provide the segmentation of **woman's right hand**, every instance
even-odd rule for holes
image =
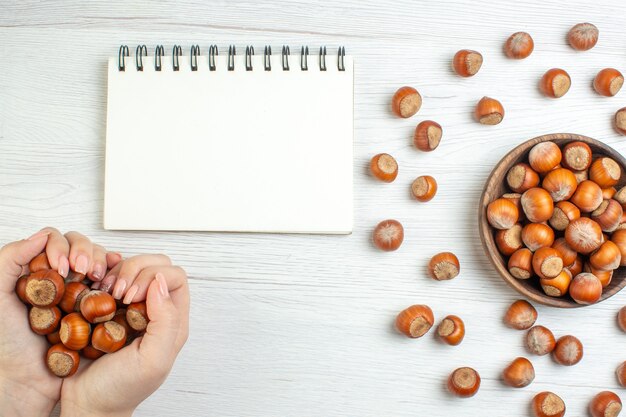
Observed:
[[[168,375],[178,354],[188,337],[189,310],[189,292],[186,273],[183,269],[172,265],[168,257],[161,255],[141,255],[122,261],[109,272],[119,282],[124,281],[124,290],[116,293],[126,304],[145,300],[150,321],[144,335],[115,353],[105,355],[96,361],[82,364],[75,375],[64,380],[61,396],[61,416],[130,416],[138,405],[157,389]]]

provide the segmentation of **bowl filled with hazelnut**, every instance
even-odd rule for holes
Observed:
[[[616,151],[602,142],[577,134],[549,134],[526,141],[509,152],[496,166],[487,180],[480,202],[479,225],[482,244],[492,264],[505,281],[527,298],[546,305],[564,308],[578,307],[594,304],[612,296],[626,285],[626,160]]]

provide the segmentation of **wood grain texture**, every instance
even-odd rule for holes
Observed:
[[[612,158],[622,167],[622,175],[615,188],[620,189],[626,181],[626,174],[623,169],[626,165],[626,159],[617,151],[594,139],[576,134],[563,133],[543,135],[526,141],[513,149],[498,162],[486,182],[479,206],[479,227],[481,242],[491,262],[503,279],[513,288],[530,300],[550,306],[562,308],[575,308],[585,306],[577,303],[569,297],[561,298],[551,297],[545,294],[535,277],[527,280],[518,280],[508,272],[507,261],[509,259],[500,254],[494,238],[494,232],[487,220],[486,211],[488,204],[509,191],[506,185],[506,176],[511,167],[519,162],[528,162],[528,153],[538,142],[551,141],[557,144],[561,149],[568,143],[575,141],[581,141],[587,143],[591,149],[594,157],[605,156]],[[614,273],[611,282],[603,291],[600,301],[604,301],[619,292],[626,284],[626,268],[620,267]]]
[[[508,151],[529,138],[552,132],[574,132],[596,138],[624,153],[626,145],[610,124],[615,111],[626,105],[625,91],[610,100],[593,93],[592,80],[599,69],[611,66],[626,71],[623,18],[626,4],[617,0],[595,3],[580,0],[519,2],[452,0],[434,2],[354,0],[316,1],[105,1],[2,1],[0,7],[0,232],[3,242],[21,238],[47,224],[82,231],[98,242],[129,255],[142,252],[165,252],[189,272],[192,295],[191,336],[164,386],[138,408],[136,416],[375,416],[456,415],[479,416],[527,415],[529,401],[536,392],[550,389],[561,395],[572,415],[585,415],[588,399],[605,388],[623,394],[612,373],[624,357],[624,337],[615,324],[615,314],[624,302],[624,292],[593,307],[568,311],[538,305],[539,321],[559,335],[574,334],[585,344],[585,359],[573,368],[558,366],[547,357],[532,358],[538,376],[531,386],[517,391],[503,387],[499,373],[516,356],[525,355],[521,333],[507,329],[500,321],[509,303],[520,296],[497,275],[480,243],[476,213],[487,174]],[[214,42],[224,55],[229,44],[262,46],[309,45],[345,46],[355,58],[355,232],[350,236],[306,236],[196,233],[110,232],[102,231],[103,167],[106,97],[106,58],[116,56],[119,44],[155,46],[181,44],[187,60],[191,44],[200,44],[203,55]],[[437,320],[454,313],[465,319],[467,335],[460,347],[443,346],[430,334],[420,340],[409,340],[392,329],[396,313],[415,303],[429,303]],[[443,389],[448,373],[460,366],[474,366],[482,376],[482,390],[471,400],[453,400]],[[396,253],[380,253],[371,244],[372,228],[384,218],[397,218],[405,227],[405,243]],[[403,121],[391,115],[389,102],[394,91],[401,85],[414,85],[424,97],[423,107],[415,117]],[[548,67],[565,67],[574,82],[568,95],[558,100],[547,100],[538,92],[538,81]],[[461,275],[451,282],[436,282],[427,277],[426,266],[433,253],[455,251],[461,262]],[[594,49],[580,54],[567,46],[566,33],[574,23],[591,21],[600,27],[600,41]],[[411,145],[415,124],[426,119],[438,121],[445,131],[437,151],[423,154]],[[453,53],[462,48],[479,50],[486,60],[477,76],[462,80],[450,70]],[[474,104],[486,94],[502,101],[507,113],[499,126],[480,126],[472,118]],[[535,52],[525,61],[509,61],[501,51],[507,36],[521,29],[534,34]],[[399,177],[391,184],[382,184],[368,175],[369,158],[382,151],[392,154],[400,163]],[[420,203],[410,197],[410,183],[419,175],[435,176],[440,190],[432,202]]]

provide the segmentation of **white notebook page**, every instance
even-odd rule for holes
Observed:
[[[345,56],[345,71],[337,71],[337,55],[326,56],[327,71],[320,71],[317,55],[309,56],[308,71],[301,71],[298,54],[290,55],[290,71],[282,71],[280,53],[272,56],[271,71],[264,71],[262,54],[252,57],[253,71],[246,71],[243,53],[235,57],[235,71],[227,71],[227,56],[216,56],[216,71],[209,71],[208,56],[199,56],[197,71],[191,71],[189,56],[180,57],[180,71],[173,71],[171,56],[162,58],[162,72],[154,71],[154,56],[144,57],[144,71],[137,71],[134,58],[126,58],[126,71],[119,72],[117,57],[108,61],[108,87],[104,227],[111,230],[166,230],[311,233],[351,233],[353,220],[352,198],[353,112],[353,60]]]

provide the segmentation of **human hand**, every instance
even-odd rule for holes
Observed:
[[[124,297],[125,304],[146,300],[147,311],[150,321],[144,335],[115,353],[105,355],[93,362],[82,362],[77,374],[63,381],[61,396],[61,413],[63,417],[86,415],[95,416],[130,416],[138,405],[157,389],[168,375],[178,354],[188,337],[189,305],[189,293],[186,274],[181,268],[172,265],[168,257],[161,255],[140,255],[123,261],[111,270],[103,282],[110,276],[114,276],[115,287],[113,291],[118,299]],[[115,290],[123,286],[123,290]]]
[[[89,275],[103,277],[107,267],[107,257],[109,267],[116,265],[122,258],[116,254],[108,254],[102,247],[93,244],[84,236],[74,232],[63,235],[55,228],[46,228],[27,239],[8,244],[0,250],[0,309],[4,314],[4,318],[0,322],[0,410],[7,415],[17,416],[24,415],[30,416],[49,415],[60,396],[62,381],[50,373],[42,359],[49,347],[47,340],[29,330],[27,307],[22,304],[15,293],[15,286],[19,277],[28,272],[28,263],[45,249],[51,266],[65,277],[69,272],[69,268],[83,270]]]

